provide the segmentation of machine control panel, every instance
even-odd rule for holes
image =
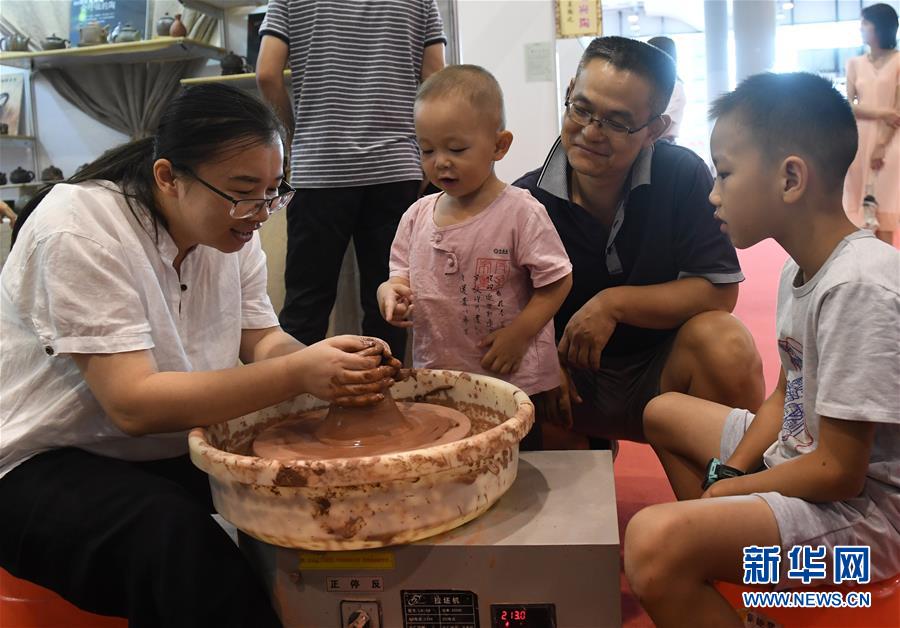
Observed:
[[[555,604],[491,604],[491,628],[557,628]]]

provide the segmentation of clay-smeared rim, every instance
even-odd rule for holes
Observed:
[[[216,448],[209,443],[207,429],[202,427],[194,428],[189,435],[189,447],[193,463],[215,479],[260,486],[295,487],[350,486],[398,480],[412,480],[424,476],[456,470],[468,472],[481,466],[481,462],[518,443],[528,432],[534,421],[534,407],[526,393],[509,383],[492,377],[454,371],[431,371],[456,378],[463,377],[488,385],[495,393],[511,395],[516,403],[516,413],[496,426],[464,439],[427,448],[389,454],[324,460],[298,460],[284,461],[232,453]],[[232,420],[237,421],[257,413],[252,413]]]

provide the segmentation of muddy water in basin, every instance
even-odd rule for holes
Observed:
[[[255,456],[276,460],[323,460],[385,454],[416,450],[459,440],[471,434],[471,422],[465,414],[448,407],[427,403],[403,402],[395,403],[388,393],[385,400],[374,406],[358,408],[337,406],[305,412],[269,427],[258,435],[251,446]]]

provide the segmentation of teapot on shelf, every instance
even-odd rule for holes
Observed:
[[[96,21],[92,21],[79,28],[79,39],[78,46],[84,46],[102,44],[107,43],[108,29]]]
[[[14,34],[8,35],[10,36],[0,38],[0,50],[7,51],[27,51],[30,38],[24,35]]]
[[[248,63],[245,57],[240,56],[231,51],[221,59],[221,75],[228,75],[239,74],[253,71],[253,69]]]
[[[169,36],[172,24],[174,22],[174,18],[167,12],[163,16],[158,19],[156,23],[156,32],[158,36]]]
[[[27,183],[33,180],[35,176],[33,171],[23,169],[22,167],[18,167],[10,173],[9,177],[10,183],[17,184]]]
[[[41,173],[41,181],[56,181],[63,180],[64,178],[62,171],[58,168],[52,165],[51,165],[44,169]]]
[[[6,185],[7,183],[7,176],[5,172],[0,172],[0,186]]]
[[[124,27],[117,27],[114,35],[110,38],[113,43],[120,43],[140,41],[141,39],[141,32],[134,28],[127,22]]]
[[[52,34],[41,41],[41,48],[44,50],[55,50],[68,48],[70,41],[56,36],[54,32]]]

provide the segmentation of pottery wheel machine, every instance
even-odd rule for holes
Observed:
[[[620,557],[611,453],[607,451],[568,451],[564,452],[527,452],[520,455],[517,480],[492,508],[478,518],[450,532],[402,546],[343,552],[316,552],[276,547],[240,533],[240,544],[262,575],[286,628],[595,628],[620,626]]]
[[[349,460],[280,462],[248,454],[248,441],[290,415],[320,407],[322,402],[308,396],[210,428],[194,430],[189,438],[193,462],[210,475],[213,498],[220,515],[238,528],[239,543],[270,592],[276,609],[287,628],[590,628],[620,627],[620,555],[611,452],[605,451],[518,452],[518,443],[531,425],[533,410],[526,395],[511,385],[489,377],[452,372],[420,371],[419,375],[390,389],[397,401],[426,401],[462,410],[472,421],[472,434],[461,440],[415,451]]]

